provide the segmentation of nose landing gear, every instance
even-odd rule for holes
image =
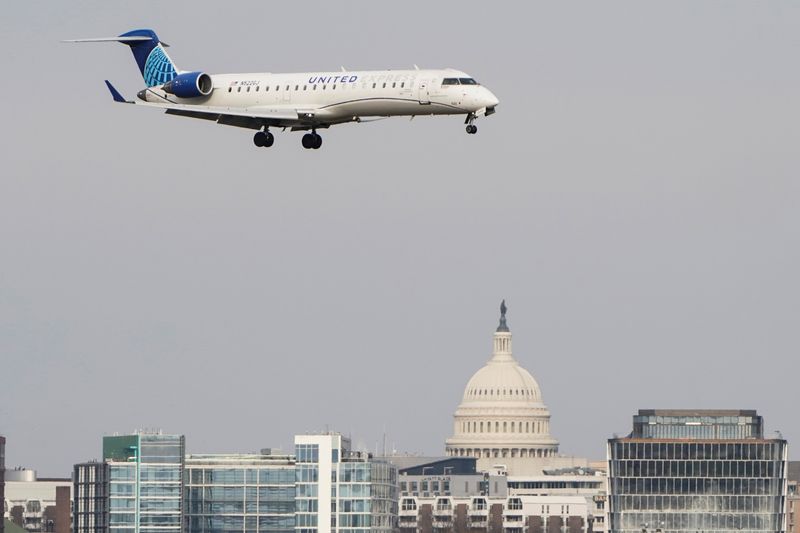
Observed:
[[[467,134],[477,134],[477,127],[473,124],[476,118],[474,114],[471,113],[467,115],[465,122],[467,124],[466,129]]]

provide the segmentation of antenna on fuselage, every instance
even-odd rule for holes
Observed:
[[[417,64],[415,64],[413,65],[415,70],[420,70]]]

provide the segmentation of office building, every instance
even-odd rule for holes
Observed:
[[[51,533],[56,531],[58,517],[70,512],[70,505],[69,501],[72,483],[69,478],[40,478],[35,470],[23,468],[5,469],[5,482],[4,509],[7,513],[7,518],[30,533]],[[66,505],[63,496],[60,501],[57,496],[58,491],[67,489],[66,498]]]
[[[464,533],[512,533],[553,531],[575,533],[586,532],[591,519],[592,500],[595,485],[587,486],[589,497],[575,495],[582,489],[570,486],[566,476],[552,476],[553,480],[535,482],[517,481],[515,489],[518,493],[512,493],[510,480],[504,471],[480,472],[475,471],[475,458],[458,458],[448,457],[437,460],[426,459],[414,465],[408,457],[392,460],[405,465],[399,472],[400,499],[399,524],[400,533],[433,532]],[[598,480],[602,485],[604,478],[599,476]],[[555,495],[546,493],[563,491]]]
[[[103,461],[75,465],[73,474],[75,507],[73,522],[73,533],[181,533],[183,514],[183,485],[185,450],[184,436],[180,435],[166,435],[159,432],[139,432],[130,435],[103,437]]]
[[[4,533],[4,523],[6,515],[8,511],[8,505],[5,499],[5,484],[4,480],[5,462],[5,448],[6,440],[4,436],[0,436],[0,498],[3,502],[4,509],[3,510],[3,516],[0,520],[0,533]]]
[[[397,509],[397,468],[387,461],[375,459],[366,452],[352,451],[349,440],[338,434],[321,434],[317,435],[299,435],[295,437],[296,470],[295,503],[295,513],[296,533],[340,533],[379,532],[390,533],[396,525]]]
[[[628,437],[609,439],[607,449],[609,464],[609,515],[607,527],[611,533],[638,533],[644,528],[673,532],[690,532],[723,530],[756,532],[761,531],[786,532],[787,442],[780,437],[764,438],[763,419],[753,410],[640,410],[633,420],[633,432]]]
[[[790,533],[800,533],[800,461],[789,461],[788,465],[787,486],[787,531]]]
[[[265,533],[295,533],[295,457],[266,449],[259,454],[190,454],[186,456],[186,490],[185,517],[186,533],[226,533],[230,532]]]

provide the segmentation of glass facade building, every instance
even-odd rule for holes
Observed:
[[[609,480],[609,505],[608,528],[610,532],[638,532],[645,528],[673,532],[725,531],[782,532],[786,529],[787,451],[786,441],[779,438],[765,439],[763,435],[763,420],[753,411],[736,411],[642,410],[634,419],[634,432],[626,438],[617,438],[608,440]]]
[[[387,462],[373,459],[368,453],[351,451],[349,440],[337,434],[303,435],[295,437],[296,464],[296,533],[337,533],[392,532],[397,520],[397,471],[395,466]]]
[[[185,519],[186,533],[295,533],[295,466],[293,456],[262,453],[263,454],[188,455],[186,459]]]
[[[73,478],[75,507],[74,518],[75,533],[107,532],[112,533],[181,533],[183,512],[183,484],[185,445],[183,436],[154,433],[138,433],[131,435],[104,437],[103,442],[103,463],[76,464]]]
[[[73,482],[75,502],[72,533],[390,533],[397,524],[397,468],[364,452],[351,452],[349,440],[337,434],[295,436],[296,455],[275,454],[266,450],[259,454],[185,454],[184,436],[141,433],[103,438],[103,461],[75,464]]]

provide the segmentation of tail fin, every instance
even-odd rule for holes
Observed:
[[[163,84],[175,78],[178,74],[178,70],[164,49],[168,45],[161,42],[155,32],[149,29],[139,29],[127,32],[117,37],[109,38],[83,39],[66,41],[67,42],[120,42],[130,47],[147,87]]]

